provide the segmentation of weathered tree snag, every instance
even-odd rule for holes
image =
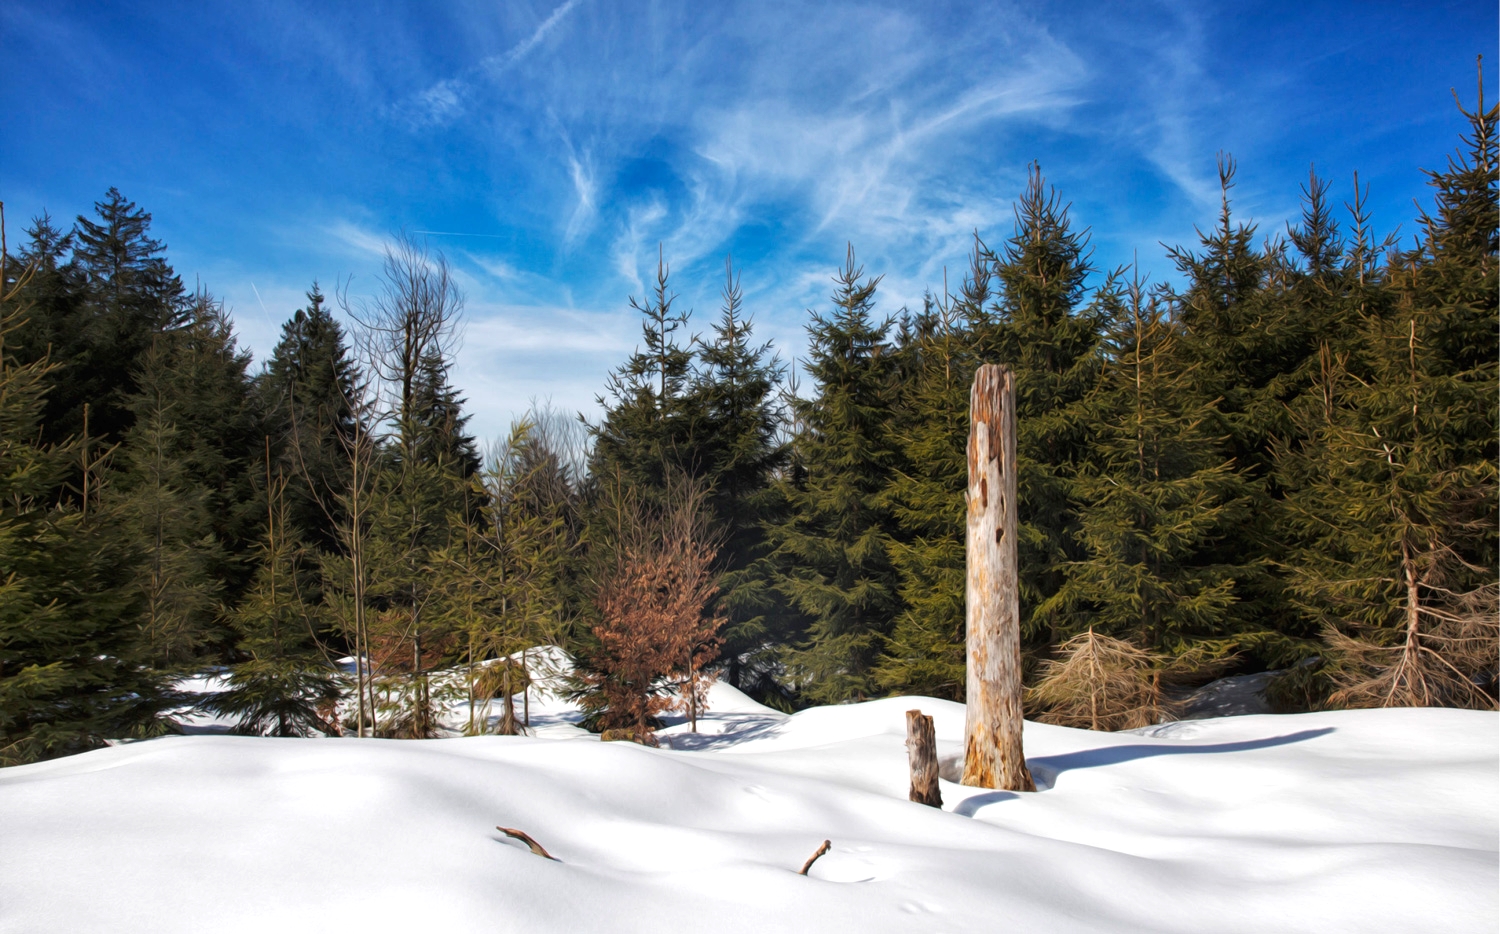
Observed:
[[[552,856],[526,832],[517,829],[498,826],[495,828],[508,836],[518,840],[528,846],[532,853],[550,860],[559,861]]]
[[[1006,367],[986,364],[978,368],[971,393],[971,426],[968,444],[966,619],[967,635],[966,746],[962,781],[963,785],[1018,791],[1036,790],[1024,758],[1017,549],[1018,530],[1014,376]]]
[[[907,721],[907,744],[911,774],[909,800],[938,808],[943,807],[939,784],[939,767],[937,758],[933,717],[922,714],[920,710],[909,710],[906,715]]]
[[[821,845],[803,865],[798,874],[806,876],[808,872],[817,859],[828,852],[831,847],[831,841],[825,840]]]

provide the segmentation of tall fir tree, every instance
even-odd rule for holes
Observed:
[[[1055,634],[1045,632],[1034,621],[1035,607],[1058,592],[1065,562],[1079,557],[1074,544],[1079,521],[1076,505],[1068,500],[1069,479],[1089,446],[1080,404],[1097,379],[1101,320],[1098,308],[1084,303],[1090,266],[1087,232],[1073,231],[1067,204],[1047,185],[1038,166],[1032,166],[1026,188],[1016,204],[1014,233],[994,256],[994,274],[999,294],[994,325],[985,322],[977,338],[981,360],[1006,365],[1015,373],[1019,502],[1022,630],[1028,641],[1048,642]]]
[[[713,524],[722,531],[723,541],[717,556],[722,571],[720,605],[726,617],[723,651],[728,682],[764,698],[778,693],[773,678],[776,646],[787,638],[788,614],[773,582],[774,573],[766,544],[764,524],[777,516],[779,501],[772,481],[787,459],[786,444],[779,438],[780,416],[777,394],[783,368],[768,343],[756,344],[753,339],[753,320],[745,314],[739,277],[727,259],[721,316],[714,324],[711,339],[698,343],[698,363],[691,390],[691,408],[701,413],[703,426],[698,443]]]
[[[337,547],[337,529],[343,518],[337,495],[345,486],[346,457],[339,438],[353,436],[352,400],[359,377],[345,340],[343,330],[327,308],[324,295],[315,283],[307,294],[308,304],[283,325],[281,337],[255,384],[267,434],[272,440],[274,457],[287,482],[286,495],[290,527],[311,546],[327,553]]]
[[[601,423],[593,429],[594,443],[590,466],[591,475],[601,478],[617,475],[646,491],[664,489],[664,477],[674,469],[698,477],[706,467],[696,439],[702,428],[702,413],[691,392],[693,342],[686,330],[691,313],[676,309],[677,297],[669,282],[670,270],[660,254],[650,299],[630,298],[630,306],[641,315],[643,345],[608,379],[607,397],[597,399],[606,412]]]
[[[975,338],[992,328],[992,267],[986,250],[977,238],[960,294],[936,300],[929,296],[902,351],[911,374],[903,387],[895,424],[904,457],[887,493],[901,535],[891,546],[892,562],[899,576],[903,606],[876,672],[878,683],[887,690],[962,700],[965,688],[965,501],[970,389],[978,358]]]
[[[143,362],[158,335],[182,325],[190,303],[180,279],[166,261],[164,244],[150,236],[151,216],[112,187],[95,207],[97,221],[79,215],[73,232],[73,259],[84,280],[84,301],[75,310],[77,316],[57,326],[63,341],[56,345],[60,366],[57,398],[51,403],[51,431],[72,434],[81,432],[83,403],[90,406],[90,430],[108,442],[120,441],[134,420],[130,398],[136,393]]]
[[[147,667],[134,622],[135,599],[129,584],[129,557],[110,514],[86,515],[81,505],[56,496],[80,458],[79,443],[53,444],[40,440],[52,366],[45,358],[21,362],[13,352],[31,309],[19,299],[37,265],[34,259],[20,272],[0,258],[0,561],[6,576],[0,591],[0,765],[17,764],[100,746],[108,738],[147,735],[161,730],[166,722],[160,715],[172,698],[161,675]]]
[[[1325,376],[1298,409],[1307,442],[1282,458],[1289,524],[1299,535],[1290,563],[1290,586],[1300,606],[1325,628],[1330,663],[1325,673],[1333,704],[1359,706],[1430,704],[1493,707],[1494,658],[1497,648],[1494,572],[1497,559],[1496,444],[1500,387],[1493,348],[1500,331],[1497,313],[1496,106],[1484,107],[1482,84],[1478,106],[1467,117],[1466,150],[1429,178],[1437,191],[1436,213],[1421,217],[1423,233],[1415,250],[1394,256],[1382,290],[1378,281],[1358,292],[1360,355],[1325,354]]]
[[[790,515],[769,530],[779,568],[778,587],[809,622],[805,641],[786,654],[796,688],[809,701],[837,702],[871,697],[877,690],[874,668],[900,608],[899,583],[890,558],[893,521],[884,496],[898,462],[898,451],[889,430],[894,391],[890,349],[886,341],[891,322],[877,322],[872,315],[879,278],[866,278],[850,246],[845,265],[836,276],[830,313],[813,313],[806,369],[815,382],[814,399],[795,401],[803,429],[795,441],[799,475],[783,487]]]
[[[272,475],[270,442],[266,446],[266,526],[257,550],[259,565],[243,599],[228,616],[235,635],[237,658],[228,675],[225,688],[203,705],[209,710],[239,719],[235,731],[252,735],[300,736],[337,733],[333,712],[340,694],[339,675],[320,648],[320,637],[327,628],[326,613],[317,598],[307,550],[296,536],[285,495],[286,477]]]
[[[1216,547],[1244,520],[1248,506],[1244,480],[1231,462],[1220,460],[1210,432],[1212,407],[1200,400],[1174,343],[1183,339],[1181,326],[1169,316],[1170,298],[1162,293],[1148,294],[1138,279],[1123,289],[1110,289],[1103,299],[1112,316],[1099,386],[1086,400],[1094,451],[1071,483],[1081,516],[1076,535],[1085,557],[1066,565],[1063,585],[1037,612],[1057,632],[1072,635],[1092,628],[1176,655],[1193,650],[1219,656],[1233,647],[1219,641],[1240,627],[1236,586],[1245,569],[1219,560]]]
[[[165,337],[145,355],[139,390],[131,399],[133,422],[116,463],[122,474],[109,489],[108,503],[119,514],[140,558],[135,572],[140,601],[140,627],[151,664],[165,670],[191,663],[215,637],[215,624],[224,606],[224,582],[214,571],[224,565],[226,556],[222,541],[214,534],[211,492],[192,468],[195,438],[181,427],[180,402],[172,377],[173,357]]]

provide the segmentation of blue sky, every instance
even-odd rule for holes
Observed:
[[[826,307],[830,276],[851,240],[866,271],[885,275],[879,308],[891,313],[960,276],[972,231],[997,244],[1011,230],[1011,206],[1034,159],[1091,233],[1099,267],[1138,260],[1157,279],[1172,275],[1161,244],[1189,244],[1217,211],[1216,152],[1238,159],[1237,213],[1272,234],[1294,217],[1310,163],[1347,199],[1357,170],[1379,229],[1413,233],[1414,199],[1431,203],[1420,168],[1441,166],[1462,127],[1448,88],[1473,104],[1476,53],[1499,68],[1494,0],[1456,3],[733,3],[552,0],[470,3],[82,3],[10,1],[0,6],[0,80],[5,102],[0,188],[13,232],[42,210],[69,221],[114,186],[150,212],[177,271],[227,300],[244,343],[262,358],[311,283],[347,281],[352,297],[373,291],[383,241],[398,230],[421,231],[452,260],[467,298],[467,328],[456,371],[482,437],[498,434],[533,396],[592,413],[607,372],[634,349],[639,332],[626,298],[642,294],[662,243],[681,299],[704,331],[716,313],[726,254],[733,252],[759,332],[790,358],[802,352],[807,308]]]

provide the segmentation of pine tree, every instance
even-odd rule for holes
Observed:
[[[787,448],[778,436],[781,420],[776,395],[783,368],[768,344],[753,343],[753,320],[745,315],[740,280],[727,259],[721,316],[714,326],[711,340],[698,343],[699,366],[691,390],[690,409],[701,412],[703,425],[694,459],[703,463],[703,475],[710,485],[709,502],[714,526],[723,532],[718,561],[723,570],[721,607],[726,616],[724,652],[729,683],[762,696],[778,693],[771,675],[776,644],[786,639],[787,614],[774,587],[773,572],[766,545],[764,523],[774,517],[777,503],[772,480],[787,461]]]
[[[626,363],[609,376],[607,394],[597,400],[606,412],[601,424],[592,429],[595,439],[589,472],[600,478],[620,473],[628,482],[647,490],[662,490],[666,474],[677,469],[697,478],[707,468],[697,440],[702,424],[702,414],[689,390],[692,373],[692,342],[686,330],[691,313],[674,309],[677,298],[669,283],[669,268],[661,255],[650,300],[630,299],[630,307],[641,315],[644,348],[634,352]]]
[[[133,619],[133,601],[127,578],[128,560],[108,515],[86,517],[80,507],[55,498],[80,453],[76,444],[57,445],[39,441],[51,366],[46,359],[19,362],[12,350],[31,310],[19,301],[35,264],[13,276],[14,268],[0,258],[0,563],[6,575],[0,590],[0,765],[16,764],[100,746],[106,738],[150,734],[165,727],[160,711],[171,702],[160,675],[144,667]]]
[[[1422,216],[1423,236],[1415,250],[1394,257],[1386,277],[1390,307],[1360,305],[1362,357],[1329,356],[1319,392],[1298,409],[1308,440],[1303,450],[1287,453],[1281,465],[1289,488],[1288,513],[1301,544],[1291,559],[1290,580],[1297,602],[1325,628],[1334,705],[1449,705],[1491,707],[1497,639],[1495,617],[1497,396],[1500,390],[1493,348],[1497,335],[1496,108],[1483,106],[1482,85],[1479,104],[1468,118],[1467,151],[1429,178],[1437,191],[1437,214]]]
[[[893,523],[884,496],[897,462],[897,450],[888,430],[893,401],[892,366],[886,338],[891,323],[872,320],[878,278],[866,278],[851,249],[837,277],[831,313],[813,315],[807,369],[816,384],[816,398],[794,403],[804,428],[795,443],[800,477],[783,487],[790,515],[769,531],[779,569],[778,588],[809,621],[807,641],[787,654],[797,688],[807,700],[833,702],[869,697],[877,689],[873,670],[900,607],[899,585],[889,557]]]
[[[140,556],[135,575],[141,610],[140,627],[152,665],[165,669],[190,663],[213,635],[213,627],[222,608],[224,582],[213,573],[224,561],[223,543],[214,535],[210,492],[191,471],[193,437],[178,427],[180,402],[171,378],[172,355],[163,342],[146,353],[139,391],[132,399],[134,421],[119,455],[120,476],[111,489],[107,503],[119,514],[129,537]]]
[[[1056,632],[1077,633],[1090,627],[1115,637],[1128,637],[1149,649],[1179,654],[1231,635],[1238,626],[1236,585],[1245,569],[1217,560],[1217,547],[1244,518],[1248,505],[1244,481],[1230,462],[1220,460],[1210,433],[1212,408],[1199,400],[1174,344],[1183,338],[1180,326],[1167,315],[1168,296],[1148,293],[1137,279],[1124,290],[1105,294],[1105,305],[1112,313],[1100,383],[1087,401],[1094,451],[1071,485],[1082,515],[1076,536],[1086,556],[1068,565],[1062,587],[1037,612]]]
[[[203,707],[221,714],[240,718],[236,731],[252,735],[300,736],[337,733],[337,727],[325,715],[333,710],[340,693],[337,673],[319,650],[319,634],[327,627],[322,608],[313,598],[306,549],[296,538],[285,496],[286,477],[270,475],[271,452],[268,438],[266,449],[266,483],[267,519],[264,537],[258,548],[260,561],[248,592],[228,618],[237,638],[236,649],[240,657],[229,673],[225,690],[212,697]]]
[[[272,438],[277,465],[287,479],[286,494],[290,528],[319,551],[328,552],[337,548],[337,528],[343,517],[336,498],[343,486],[345,459],[339,437],[353,435],[351,401],[358,376],[344,339],[343,330],[325,305],[325,298],[316,283],[307,294],[308,304],[283,325],[282,335],[256,385],[268,435]]]
[[[911,360],[896,429],[903,451],[903,468],[896,472],[887,496],[902,535],[891,546],[892,563],[899,575],[903,606],[876,672],[879,684],[888,690],[962,700],[965,688],[965,490],[967,486],[966,446],[969,429],[969,392],[977,362],[976,336],[989,327],[992,273],[986,252],[977,239],[960,295],[927,300],[902,353]]]
[[[103,201],[95,203],[97,222],[79,215],[73,234],[73,259],[84,280],[84,301],[73,309],[77,314],[57,328],[63,340],[57,345],[58,363],[57,397],[49,405],[49,430],[62,436],[80,433],[82,404],[91,405],[90,429],[108,444],[121,440],[133,421],[130,399],[138,392],[138,378],[145,358],[157,336],[182,324],[189,301],[180,280],[165,260],[163,243],[149,236],[151,216],[111,187]]]
[[[993,257],[994,275],[999,291],[997,320],[979,322],[978,344],[981,361],[1003,364],[1015,372],[1019,501],[1022,633],[1027,637],[1046,640],[1033,618],[1036,607],[1059,591],[1065,562],[1079,557],[1074,543],[1078,526],[1077,507],[1068,498],[1069,478],[1089,447],[1079,404],[1097,380],[1101,320],[1097,307],[1083,305],[1086,279],[1091,271],[1087,233],[1072,230],[1068,207],[1045,183],[1038,166],[1032,166],[1026,189],[1016,205],[1014,233]]]

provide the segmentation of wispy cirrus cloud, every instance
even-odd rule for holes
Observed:
[[[817,5],[735,0],[704,4],[678,0],[515,0],[413,7],[380,0],[355,8],[257,6],[91,15],[20,0],[0,11],[4,67],[20,122],[50,146],[27,145],[24,136],[0,153],[12,208],[24,214],[52,183],[56,141],[77,137],[121,142],[73,149],[79,186],[48,205],[67,214],[115,182],[176,227],[161,230],[186,265],[230,286],[256,348],[314,278],[371,292],[388,236],[408,229],[446,251],[469,298],[471,340],[460,355],[479,429],[495,431],[550,379],[598,387],[636,340],[625,297],[648,290],[661,245],[683,308],[697,307],[700,330],[718,303],[725,255],[732,252],[759,330],[789,357],[801,352],[807,307],[823,308],[848,241],[869,273],[883,275],[879,311],[919,306],[924,291],[959,283],[975,231],[995,246],[1012,231],[1012,204],[1034,159],[1073,207],[1076,226],[1093,226],[1100,267],[1131,260],[1172,273],[1156,243],[1192,243],[1194,223],[1211,222],[1218,195],[1213,155],[1222,148],[1241,158],[1235,209],[1274,230],[1291,213],[1309,160],[1338,180],[1354,168],[1375,184],[1377,223],[1406,220],[1430,143],[1449,131],[1447,88],[1470,74],[1472,35],[1493,35],[1494,14],[1446,14],[1466,23],[1462,40],[1390,5],[1364,20],[1306,5],[1271,16],[1230,3],[1163,0],[1134,4],[937,0],[923,5],[843,0]],[[206,37],[222,55],[183,58],[175,51]],[[201,261],[214,251],[275,258],[243,263]],[[1358,75],[1398,72],[1410,80],[1373,86]],[[577,332],[613,335],[595,346],[575,346]],[[184,115],[213,132],[182,134]],[[1441,63],[1463,52],[1460,73]],[[115,40],[125,26],[132,54]]]
[[[337,244],[348,254],[363,260],[383,259],[390,241],[390,236],[347,219],[341,219],[325,225],[322,229],[323,234],[333,243]]]
[[[883,275],[881,310],[920,307],[923,292],[958,284],[976,231],[992,242],[1007,235],[1028,164],[1069,136],[1110,138],[1196,202],[1204,197],[1204,174],[1192,161],[1199,129],[1191,91],[1201,81],[1199,21],[1178,9],[1159,11],[1160,36],[1136,34],[1144,89],[1125,93],[1105,84],[1089,52],[1052,23],[1002,3],[992,16],[959,22],[858,3],[821,15],[749,4],[717,17],[670,5],[649,16],[571,0],[554,7],[520,40],[432,82],[405,103],[409,126],[447,126],[484,152],[505,153],[536,217],[514,247],[465,242],[472,315],[495,314],[500,293],[586,309],[622,309],[627,295],[643,296],[651,284],[660,244],[686,306],[714,307],[725,253],[734,252],[762,327],[790,356],[800,352],[805,308],[823,305],[848,240],[870,273]],[[1099,122],[1096,113],[1113,96],[1135,116]],[[343,230],[351,246],[369,242]],[[494,222],[512,223],[499,205]]]
[[[887,291],[897,303],[915,304],[945,263],[962,259],[973,233],[1009,217],[1009,199],[997,195],[994,177],[980,178],[960,167],[963,160],[994,164],[985,142],[1020,124],[1059,124],[1082,94],[1088,71],[1079,55],[1038,25],[1021,22],[1008,32],[968,40],[997,53],[990,58],[956,64],[948,37],[932,36],[906,17],[890,14],[851,50],[824,54],[821,84],[799,91],[772,77],[762,84],[742,84],[722,99],[669,122],[678,147],[673,169],[680,191],[665,200],[660,189],[650,196],[657,208],[647,215],[627,210],[612,249],[618,269],[650,267],[659,240],[678,263],[686,266],[725,252],[744,231],[772,220],[792,233],[775,246],[782,260],[841,257],[844,239],[852,240],[887,276]],[[787,72],[811,50],[782,42],[780,24],[750,22],[740,39],[755,46],[747,70],[756,76]],[[820,298],[807,292],[806,279],[772,270],[780,281],[766,298],[785,307]],[[1004,180],[1018,189],[1026,158],[1014,158]]]
[[[528,35],[502,53],[485,57],[459,75],[440,80],[403,100],[395,108],[395,113],[414,129],[448,125],[465,115],[473,103],[482,82],[499,80],[543,43],[582,0],[566,0],[559,5]]]
[[[557,28],[559,24],[582,0],[566,0],[562,4],[558,5],[548,17],[540,23],[532,33],[502,54],[488,57],[481,62],[480,68],[493,79],[499,77],[523,59],[545,40]]]

